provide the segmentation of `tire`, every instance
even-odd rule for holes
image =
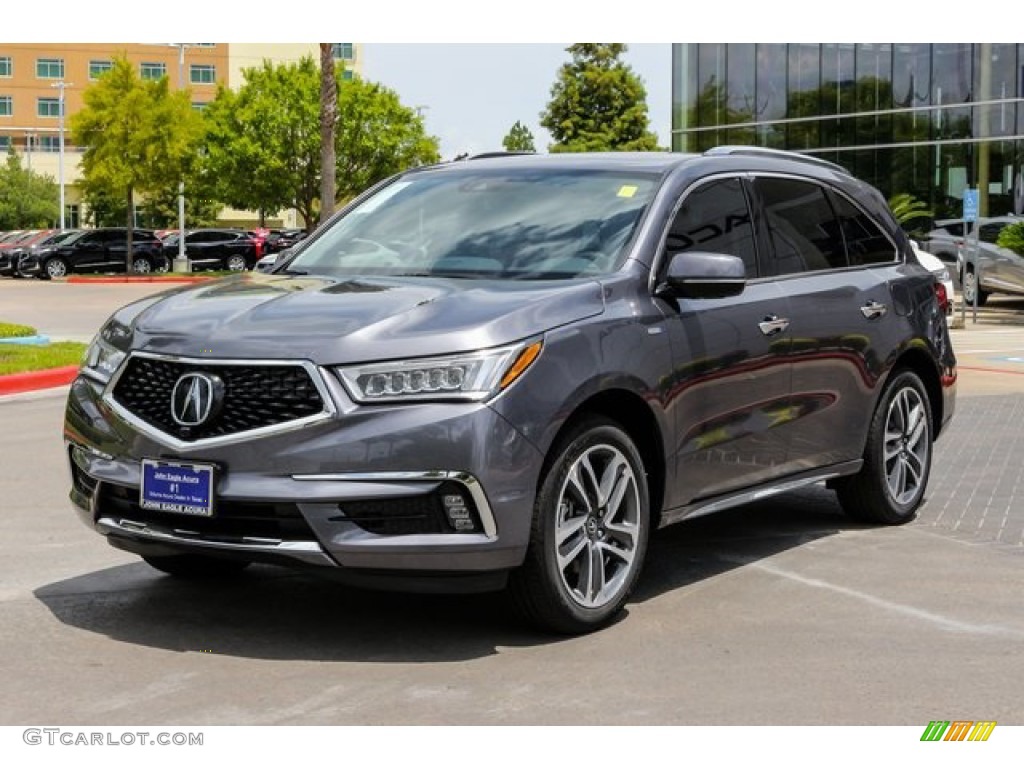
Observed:
[[[568,634],[588,633],[611,623],[627,601],[641,572],[646,551],[650,525],[650,503],[645,469],[640,454],[630,438],[615,422],[597,417],[584,420],[553,448],[535,503],[528,548],[523,566],[511,575],[509,587],[514,603],[530,622],[545,630]]]
[[[66,277],[69,271],[68,263],[63,257],[53,257],[44,262],[44,267],[40,275],[44,279],[50,279]]]
[[[248,268],[246,257],[236,254],[225,257],[224,264],[224,269],[232,271],[244,271]]]
[[[977,283],[974,271],[968,269],[961,279],[962,289],[962,295],[965,306],[970,307],[974,305],[974,293]],[[989,292],[978,290],[977,305],[982,306],[985,304],[989,296]]]
[[[153,264],[149,257],[145,256],[138,256],[133,259],[132,268],[133,273],[142,274],[150,274],[153,270]]]
[[[152,567],[167,574],[178,578],[190,580],[203,580],[229,577],[240,572],[251,563],[245,560],[224,559],[200,555],[189,555],[149,556],[143,556],[143,560]]]
[[[849,517],[864,522],[898,525],[912,520],[924,496],[930,472],[933,435],[932,411],[927,393],[919,377],[911,371],[905,369],[895,373],[885,390],[870,424],[862,469],[857,475],[837,480],[834,485],[840,505]]]

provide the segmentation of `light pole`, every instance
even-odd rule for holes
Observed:
[[[180,179],[178,189],[178,208],[179,220],[178,253],[172,265],[175,272],[191,272],[190,262],[185,253],[185,211],[184,180]],[[185,50],[191,45],[187,43],[170,43],[169,45],[178,48],[179,54],[178,83],[179,91],[184,89],[184,76]]]
[[[61,80],[50,85],[59,89],[59,158],[58,162],[59,190],[59,227],[62,232],[65,228],[65,193],[64,170],[64,126],[65,104],[65,89],[73,84]]]

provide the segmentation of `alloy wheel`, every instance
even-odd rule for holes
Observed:
[[[926,405],[917,391],[910,387],[905,387],[898,392],[890,403],[885,423],[883,458],[888,492],[896,503],[903,505],[910,503],[922,492],[930,450]]]

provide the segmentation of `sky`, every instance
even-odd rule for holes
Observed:
[[[501,141],[517,119],[532,131],[538,151],[544,151],[551,139],[539,122],[561,65],[571,58],[565,50],[569,43],[556,44],[490,43],[427,44],[366,44],[363,48],[363,77],[395,89],[406,106],[421,107],[427,132],[440,138],[441,158],[449,159],[462,152],[476,153],[503,149]],[[622,59],[645,83],[651,128],[658,135],[661,146],[669,146],[671,97],[671,44],[631,44]]]

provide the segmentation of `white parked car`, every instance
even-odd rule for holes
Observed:
[[[912,239],[911,244],[920,264],[930,271],[936,277],[937,289],[941,284],[942,290],[939,294],[939,301],[948,319],[954,312],[954,286],[950,271],[949,266],[939,258],[921,249],[917,243]]]

